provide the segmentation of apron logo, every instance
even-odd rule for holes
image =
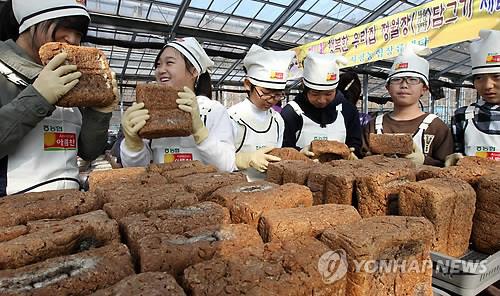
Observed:
[[[424,137],[424,143],[423,152],[424,154],[428,154],[430,151],[430,147],[435,137],[435,135],[429,135],[425,134]]]
[[[74,133],[47,132],[46,132],[44,134],[44,150],[47,151],[75,150],[77,141],[76,138],[76,134]]]
[[[86,6],[86,0],[75,0],[77,4],[82,4],[80,5]]]
[[[163,156],[164,163],[168,163],[180,161],[189,161],[193,160],[193,158],[192,153],[180,153],[180,148],[166,148],[164,154],[164,158]]]

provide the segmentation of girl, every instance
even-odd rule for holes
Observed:
[[[0,123],[0,196],[33,191],[79,188],[77,155],[88,161],[94,160],[103,150],[106,144],[109,121],[115,104],[102,108],[64,108],[55,106],[58,100],[76,85],[81,74],[74,65],[64,65],[66,54],[62,53],[54,57],[46,66],[42,67],[38,51],[43,44],[54,41],[78,45],[82,37],[86,35],[90,18],[85,6],[73,0],[48,0],[42,1],[10,0],[4,4],[0,16]],[[112,81],[116,95],[116,81]]]
[[[126,110],[122,119],[123,130],[125,138],[121,145],[121,160],[124,167],[131,166],[145,166],[151,162],[158,163],[175,160],[177,154],[182,154],[183,159],[200,160],[206,164],[215,165],[220,171],[232,171],[234,167],[234,140],[231,123],[225,107],[220,103],[200,94],[208,94],[211,89],[203,89],[203,85],[210,87],[210,76],[206,70],[214,64],[195,38],[190,37],[169,42],[159,53],[155,62],[155,81],[175,89],[184,89],[178,93],[179,99],[177,99],[178,108],[191,114],[193,125],[193,135],[186,137],[174,137],[149,140],[143,140],[137,134],[149,118],[148,112],[143,103],[135,104]]]

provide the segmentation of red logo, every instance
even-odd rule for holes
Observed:
[[[326,81],[335,81],[337,79],[337,75],[334,73],[328,73],[326,79]]]
[[[285,73],[281,72],[272,71],[270,77],[272,79],[277,79],[282,80],[284,76],[284,74]]]
[[[408,63],[401,63],[396,65],[395,70],[404,69],[408,68]]]
[[[496,63],[500,62],[500,54],[496,54],[496,55],[489,54],[486,59],[486,63]]]
[[[86,6],[86,0],[75,0],[77,4],[82,4],[80,5]]]

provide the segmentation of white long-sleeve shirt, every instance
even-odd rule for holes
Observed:
[[[193,160],[199,160],[206,164],[214,165],[219,171],[233,171],[235,168],[235,156],[234,135],[231,121],[225,107],[221,104],[204,96],[197,96],[199,106],[202,119],[209,132],[207,138],[196,146],[193,136],[183,137],[174,137],[149,140],[144,140],[144,146],[141,151],[135,152],[128,150],[123,140],[120,146],[122,165],[128,167],[146,166],[152,161],[155,163],[164,163],[166,153],[179,147],[189,147],[193,150]]]

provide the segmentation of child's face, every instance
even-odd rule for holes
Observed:
[[[321,90],[323,91],[310,89],[307,93],[307,97],[309,101],[313,106],[317,108],[322,109],[328,106],[335,98],[336,93],[336,89],[330,90]]]
[[[419,100],[422,96],[429,88],[424,84],[422,80],[416,77],[395,77],[390,80],[386,87],[394,103],[395,107],[405,107],[414,105],[418,105]]]
[[[157,82],[175,89],[181,90],[185,86],[193,89],[196,79],[196,70],[192,69],[195,73],[190,72],[187,68],[183,55],[178,51],[171,47],[167,47],[162,53],[160,57],[156,66],[155,73],[155,77]]]
[[[486,74],[480,74],[474,75],[474,86],[480,96],[488,103],[500,105],[500,73],[490,73]]]

